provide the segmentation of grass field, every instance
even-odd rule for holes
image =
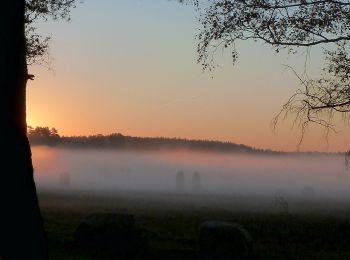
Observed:
[[[265,198],[265,203],[253,197],[246,198],[215,194],[195,195],[168,193],[170,194],[148,194],[133,192],[118,192],[111,194],[91,194],[87,192],[65,192],[41,190],[39,196],[49,243],[50,259],[114,259],[109,255],[101,251],[81,249],[74,243],[73,234],[76,228],[82,220],[92,213],[123,213],[132,214],[135,218],[136,224],[142,228],[148,240],[153,253],[153,259],[195,259],[198,251],[198,227],[201,222],[207,220],[227,220],[242,224],[252,236],[254,241],[254,252],[258,259],[350,259],[350,207],[346,208],[346,201],[338,204],[333,201],[290,201],[290,212],[286,213],[273,203],[273,198]]]

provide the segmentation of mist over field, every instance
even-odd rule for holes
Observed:
[[[226,194],[249,195],[263,195],[272,196],[276,194],[297,197],[308,196],[330,198],[350,199],[350,175],[345,166],[343,155],[262,155],[211,153],[187,151],[134,152],[130,151],[66,149],[49,148],[44,146],[33,146],[33,158],[36,182],[39,189],[44,188],[94,191],[97,192],[130,191],[173,192]],[[180,187],[176,185],[176,176],[179,171],[183,172],[183,183]],[[197,180],[193,180],[195,171],[197,174]]]

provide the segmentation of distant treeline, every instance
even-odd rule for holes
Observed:
[[[145,150],[176,149],[186,149],[202,151],[223,152],[245,153],[282,154],[286,154],[288,153],[274,151],[267,149],[258,149],[245,145],[228,142],[215,141],[211,140],[194,140],[178,138],[152,137],[139,137],[127,136],[117,133],[106,135],[74,136],[60,136],[55,128],[43,127],[35,127],[37,128],[28,127],[28,136],[32,145],[36,145],[59,146],[67,148],[87,148],[122,149]]]

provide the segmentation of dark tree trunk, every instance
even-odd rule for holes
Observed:
[[[1,122],[0,143],[1,152],[0,157],[0,242],[0,256],[6,260],[19,259],[31,259],[35,260],[48,259],[45,236],[33,178],[33,170],[30,147],[26,132],[26,88],[27,78],[26,49],[24,23],[25,0],[1,0],[1,9],[0,22],[1,26],[0,35],[0,118]]]

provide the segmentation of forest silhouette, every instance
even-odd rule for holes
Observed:
[[[209,152],[226,153],[243,153],[267,155],[278,155],[301,154],[305,155],[330,154],[328,153],[315,151],[295,152],[277,151],[270,149],[264,149],[256,148],[246,145],[226,141],[210,140],[189,139],[185,138],[155,137],[141,137],[124,135],[120,133],[114,133],[105,135],[99,134],[84,136],[85,135],[75,136],[61,136],[56,128],[44,127],[35,127],[35,128],[28,126],[28,137],[32,145],[59,146],[63,148],[96,149],[142,150],[180,150],[184,149],[188,150]]]

